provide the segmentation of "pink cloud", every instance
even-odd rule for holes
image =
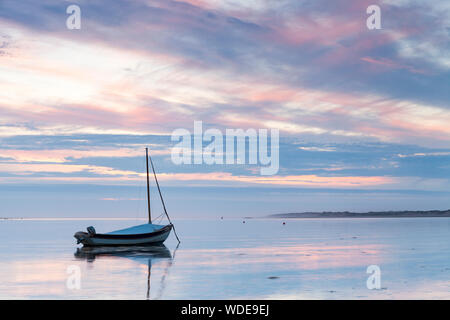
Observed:
[[[405,69],[413,73],[423,74],[427,74],[427,72],[423,70],[417,69],[413,67],[401,64],[386,58],[381,58],[377,59],[369,57],[365,57],[361,58],[361,60],[366,62],[380,66],[382,66],[388,69]]]

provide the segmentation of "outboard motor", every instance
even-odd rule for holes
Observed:
[[[96,230],[95,229],[93,226],[88,226],[90,227],[87,227],[88,234],[91,236],[95,235],[96,234]]]

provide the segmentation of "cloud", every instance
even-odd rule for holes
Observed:
[[[450,156],[450,152],[431,152],[427,153],[421,152],[422,153],[406,154],[398,154],[398,157],[402,158],[413,157],[422,157],[439,156]]]
[[[100,148],[95,148],[87,150],[66,149],[48,150],[22,150],[12,149],[0,150],[0,157],[4,157],[9,159],[9,161],[13,161],[18,163],[35,162],[64,163],[69,162],[69,159],[74,159],[98,157],[113,158],[119,157],[120,158],[143,156],[143,147],[137,148],[116,148],[112,149]],[[150,152],[154,155],[170,155],[172,150],[156,150],[154,149]]]
[[[332,147],[297,147],[301,150],[307,151],[320,152],[331,152],[336,151],[336,148]]]
[[[87,26],[83,34],[69,33],[52,22],[43,30],[13,16],[25,14],[25,5],[18,6],[6,1],[5,32],[11,34],[21,49],[3,65],[3,77],[2,115],[10,124],[24,117],[37,124],[49,126],[69,125],[87,128],[97,127],[97,132],[120,129],[138,133],[151,126],[153,132],[165,132],[187,124],[179,122],[180,114],[191,115],[213,122],[220,122],[236,115],[244,120],[249,113],[258,110],[260,121],[254,121],[260,125],[273,123],[289,132],[338,135],[345,137],[373,137],[383,140],[394,138],[409,139],[413,133],[400,123],[375,119],[380,125],[353,125],[368,115],[378,113],[379,103],[374,104],[369,100],[383,100],[394,105],[401,101],[421,106],[425,104],[392,96],[392,92],[374,93],[361,87],[379,88],[385,82],[380,78],[387,72],[364,68],[364,64],[375,64],[391,70],[426,73],[426,69],[403,61],[399,57],[378,48],[387,46],[393,50],[393,44],[400,39],[415,36],[406,28],[369,34],[356,17],[360,17],[366,3],[353,3],[347,12],[319,1],[313,5],[302,2],[298,4],[287,1],[269,5],[256,1],[244,6],[229,6],[213,1],[207,9],[204,2],[185,3],[181,2],[171,3],[156,1],[147,5],[137,2],[127,3],[127,12],[120,12],[126,2],[105,6],[82,3]],[[59,5],[49,0],[47,9],[28,3],[52,21],[57,19]],[[335,75],[359,83],[358,90],[350,94],[335,84]],[[337,112],[341,114],[351,114],[355,120],[336,125]],[[355,61],[365,62],[350,75],[342,68],[355,65]],[[284,114],[298,114],[293,123],[283,118]],[[311,79],[326,80],[327,85],[313,85]],[[376,73],[378,85],[374,85],[368,72]],[[299,118],[318,112],[323,113],[320,117]],[[285,19],[273,19],[273,12],[279,12]],[[77,59],[66,60],[73,52],[77,52]],[[143,19],[148,13],[156,19]],[[403,119],[409,116],[407,112],[398,116]],[[37,34],[41,41],[31,41]],[[36,64],[34,58],[39,55],[40,63]],[[117,27],[111,27],[112,22],[119,23]],[[350,95],[342,102],[344,94]],[[129,42],[137,38],[143,41]],[[426,81],[434,81],[430,75]],[[411,9],[414,16],[419,14]],[[144,32],[153,36],[143,36]]]
[[[391,60],[387,59],[377,59],[369,57],[364,57],[360,59],[362,60],[369,63],[375,64],[379,66],[385,66],[386,68],[401,69],[405,69],[413,73],[425,73],[424,71],[415,69],[415,68],[408,66],[399,64]]]
[[[143,176],[131,162],[141,157],[142,147],[149,144],[157,144],[152,152],[161,167],[161,180],[173,185],[184,183],[194,186],[280,186],[316,188],[404,188],[410,184],[426,190],[444,188],[448,185],[446,159],[450,137],[448,45],[449,7],[442,1],[377,1],[382,8],[382,30],[368,30],[365,25],[366,7],[374,1],[246,1],[121,1],[79,1],[82,11],[82,30],[68,31],[64,25],[66,2],[47,0],[43,2],[3,0],[0,6],[0,141],[0,171],[2,183],[14,182],[136,184]],[[194,120],[202,120],[208,128],[276,128],[281,130],[280,175],[266,178],[253,175],[254,167],[173,166],[169,158],[171,143],[168,138],[175,128],[192,129]]]

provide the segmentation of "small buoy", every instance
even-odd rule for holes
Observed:
[[[283,226],[284,225],[287,223],[283,222]]]
[[[222,215],[221,220],[223,220],[223,216]]]
[[[245,224],[245,221],[242,222]]]

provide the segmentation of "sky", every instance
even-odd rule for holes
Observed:
[[[314,0],[203,0],[31,1],[0,0],[0,217],[145,217],[145,146],[150,149],[170,215],[177,219],[258,216],[276,213],[312,211],[350,211],[450,209],[450,2],[443,0]],[[279,171],[273,176],[262,176],[255,164],[174,164],[170,155],[175,144],[170,138],[176,128],[193,131],[194,121],[202,121],[204,129],[279,129]],[[81,29],[68,29],[66,8],[74,3],[81,9]],[[381,11],[381,29],[368,29],[366,8],[377,4]],[[162,212],[152,181],[152,207],[156,215]]]

